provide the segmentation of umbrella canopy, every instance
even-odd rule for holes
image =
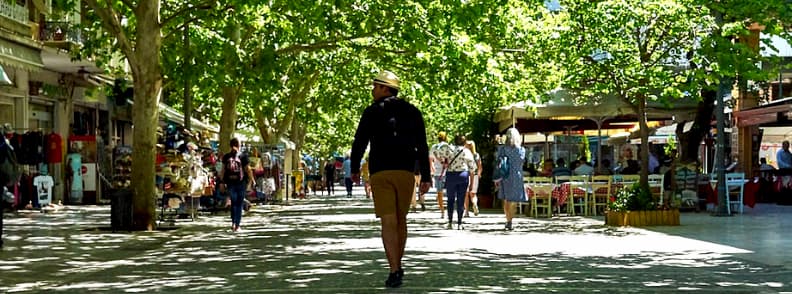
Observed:
[[[585,130],[598,129],[598,121],[602,123],[601,129],[616,128],[623,128],[622,124],[611,125],[615,123],[637,121],[637,116],[631,105],[614,96],[606,96],[580,104],[568,90],[559,89],[549,93],[552,98],[544,103],[537,103],[530,101],[519,102],[501,108],[495,115],[495,120],[499,125],[500,131],[512,126],[516,127],[522,132],[545,132],[560,131],[568,129]],[[677,100],[671,108],[656,102],[650,102],[647,108],[649,120],[663,120],[670,119],[674,116],[695,114],[697,102],[691,99]]]

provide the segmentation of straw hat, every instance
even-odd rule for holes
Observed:
[[[374,79],[373,83],[380,84],[400,91],[400,81],[398,77],[392,72],[386,70],[379,73]]]

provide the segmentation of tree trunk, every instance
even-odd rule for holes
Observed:
[[[298,117],[294,117],[292,121],[290,132],[290,138],[295,144],[295,150],[293,153],[293,161],[295,169],[299,169],[301,160],[302,160],[301,151],[303,144],[305,133],[303,129],[302,130],[302,125]]]
[[[646,98],[645,94],[638,94],[637,98],[638,106],[638,110],[639,131],[641,139],[641,145],[640,156],[641,160],[640,179],[640,185],[647,190],[649,189],[648,181],[649,169],[649,148],[650,144],[648,139],[649,133],[647,121]]]
[[[219,145],[221,153],[226,153],[230,151],[230,147],[229,143],[236,129],[237,114],[236,107],[238,99],[238,92],[236,87],[228,86],[224,86],[222,90],[223,98],[221,119],[220,124]]]
[[[131,186],[134,194],[133,207],[133,230],[153,230],[155,226],[155,158],[156,131],[158,127],[158,114],[159,104],[162,87],[162,70],[160,60],[161,36],[159,24],[159,14],[160,2],[156,0],[140,1],[137,13],[138,26],[137,31],[137,44],[146,44],[142,46],[136,46],[135,55],[137,63],[131,64],[135,86],[133,112],[133,148],[134,156],[132,170]]]
[[[702,100],[698,103],[696,115],[691,128],[688,132],[684,132],[685,121],[679,122],[676,129],[676,133],[678,140],[678,161],[679,165],[690,165],[698,162],[699,150],[701,142],[711,129],[711,124],[714,108],[713,106],[717,92],[712,90],[704,90],[701,92]]]
[[[184,50],[184,61],[182,67],[183,71],[182,71],[184,82],[184,124],[185,128],[192,131],[192,123],[191,121],[193,108],[192,99],[192,88],[190,74],[189,74],[192,61],[190,49],[190,45],[189,30],[190,26],[188,22],[185,26],[183,34]]]

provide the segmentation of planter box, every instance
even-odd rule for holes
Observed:
[[[633,226],[637,227],[644,226],[678,226],[680,223],[680,217],[679,210],[673,210],[636,211],[619,212],[613,211],[606,212],[605,219],[605,224],[613,226]]]

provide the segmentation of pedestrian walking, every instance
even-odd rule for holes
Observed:
[[[443,163],[438,158],[437,151],[448,146],[446,132],[440,131],[437,136],[438,143],[432,146],[429,153],[429,157],[431,164],[431,169],[435,190],[436,188],[438,206],[441,213],[441,218],[445,218],[444,199],[444,192],[446,180],[443,167]]]
[[[363,183],[365,194],[367,199],[370,199],[371,197],[370,178],[370,174],[368,166],[368,157],[366,157],[361,164],[361,175]]]
[[[18,167],[13,147],[11,145],[7,140],[3,132],[0,136],[0,194],[0,219],[0,247],[3,247],[3,216],[6,204],[6,195],[7,191],[6,187],[13,184],[16,180],[18,176]]]
[[[448,145],[437,150],[436,154],[438,159],[444,162],[443,167],[445,171],[446,181],[447,203],[448,222],[447,229],[453,229],[453,213],[455,209],[457,213],[457,229],[463,229],[462,221],[466,197],[471,179],[472,175],[472,171],[476,169],[476,165],[474,157],[471,151],[464,147],[466,143],[466,138],[462,135],[457,135],[454,139],[454,146]]]
[[[359,122],[352,148],[352,171],[355,178],[359,177],[360,169],[359,162],[370,143],[369,166],[375,213],[381,220],[381,235],[390,270],[385,286],[390,288],[401,287],[404,274],[401,261],[404,255],[407,237],[407,229],[406,218],[410,204],[415,181],[414,172],[416,159],[420,162],[421,178],[420,193],[426,193],[431,185],[429,160],[424,121],[421,112],[414,106],[397,96],[400,86],[399,78],[391,72],[383,71],[374,79],[372,93],[374,102],[364,110]]]
[[[347,197],[351,197],[352,195],[353,181],[352,177],[351,162],[350,156],[347,152],[347,154],[343,163],[344,177],[344,181],[347,193]]]
[[[328,193],[328,196],[332,196],[334,194],[335,176],[336,169],[334,163],[336,159],[332,158],[327,161],[324,167],[324,173],[325,183],[326,189]]]
[[[410,209],[413,212],[417,212],[417,204],[420,204],[421,208],[421,211],[425,211],[425,200],[424,193],[420,193],[420,176],[421,178],[420,169],[420,163],[417,159],[415,162],[414,176],[415,174],[415,185],[413,185],[413,189]]]
[[[221,188],[230,195],[231,205],[231,211],[232,231],[236,232],[240,230],[243,207],[247,190],[252,190],[253,174],[249,166],[249,160],[248,156],[240,151],[240,141],[236,138],[231,138],[230,143],[231,151],[223,156],[223,167],[220,171],[220,178],[222,181]]]
[[[498,198],[503,200],[503,207],[506,219],[505,229],[512,230],[512,221],[516,202],[526,202],[526,196],[523,183],[522,168],[525,158],[525,150],[522,146],[522,139],[520,133],[514,128],[509,128],[506,134],[506,144],[497,150],[497,158],[499,162],[505,160],[508,164],[508,175],[504,175],[501,179],[495,179],[495,184],[498,191]],[[495,169],[499,168],[498,163]]]
[[[476,148],[475,142],[471,140],[468,140],[465,146],[473,154],[474,160],[476,164],[476,169],[472,171],[471,183],[470,183],[468,191],[466,195],[465,206],[465,217],[468,217],[469,208],[469,204],[472,205],[473,210],[475,217],[479,214],[477,194],[478,186],[482,171],[482,164],[480,155],[477,153]]]

